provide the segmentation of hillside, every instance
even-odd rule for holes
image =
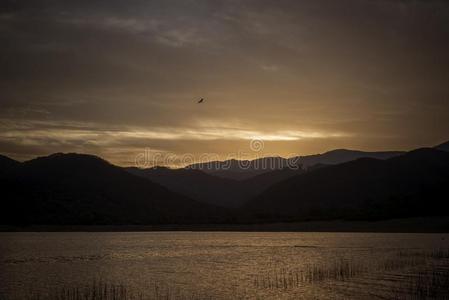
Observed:
[[[351,161],[362,158],[371,158],[384,160],[404,154],[406,152],[395,151],[373,152],[368,152],[355,150],[341,149],[337,149],[335,150],[329,151],[322,154],[311,155],[305,156],[300,157],[299,162],[305,167],[310,167],[318,164],[333,165],[339,164]]]
[[[6,156],[0,155],[0,175],[1,177],[4,173],[6,175],[9,171],[15,168],[20,165],[20,163]]]
[[[446,142],[441,144],[440,144],[434,147],[435,148],[442,151],[446,151],[449,152],[449,141]]]
[[[210,175],[202,171],[193,169],[172,169],[160,167],[143,169],[133,168],[127,168],[126,170],[131,173],[148,179],[161,185],[171,190],[202,202],[225,207],[236,207],[242,204],[244,200],[249,198],[247,190],[241,182],[230,179]]]
[[[331,166],[295,176],[274,185],[258,197],[249,201],[242,210],[259,220],[300,219],[317,218],[321,219],[346,218],[382,218],[420,216],[446,214],[449,207],[446,187],[449,182],[449,153],[431,149],[419,149],[400,156],[384,160],[364,158],[335,166]]]
[[[192,169],[172,169],[160,167],[143,169],[133,168],[126,168],[127,172],[146,178],[180,194],[187,196],[198,201],[223,207],[235,208],[242,205],[251,198],[256,196],[273,184],[281,181],[301,172],[303,170],[293,170],[288,168],[267,172],[250,178],[245,180],[234,180],[211,175],[201,171]]]
[[[255,176],[270,172],[300,165],[304,168],[309,168],[315,165],[333,165],[342,163],[365,157],[367,158],[386,159],[406,153],[398,151],[374,152],[367,152],[355,150],[338,149],[319,154],[293,157],[289,158],[275,157],[266,157],[253,160],[235,160],[215,161],[193,164],[186,168],[200,170],[208,174],[224,178],[239,180],[245,180]]]
[[[1,223],[7,224],[145,224],[205,222],[215,220],[222,214],[214,207],[206,205],[174,193],[159,185],[142,178],[130,174],[121,168],[114,166],[95,156],[75,154],[56,154],[46,157],[42,157],[21,164],[8,173],[7,179],[2,181],[0,186],[4,193]]]

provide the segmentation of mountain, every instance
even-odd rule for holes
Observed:
[[[258,221],[297,220],[306,219],[363,218],[361,219],[420,216],[448,214],[449,206],[447,188],[449,181],[449,153],[433,149],[419,149],[405,154],[385,160],[369,158],[363,158],[334,166],[330,166],[295,176],[275,184],[259,196],[249,201],[241,210],[251,215]]]
[[[233,180],[212,175],[196,169],[178,169],[156,168],[152,169],[122,168],[113,165],[95,156],[78,154],[55,154],[21,163],[0,155],[0,188],[2,192],[2,209],[0,213],[0,224],[12,225],[31,224],[174,224],[231,222],[238,220],[249,222],[287,221],[292,220],[349,218],[372,219],[396,217],[425,216],[447,214],[449,207],[446,187],[449,183],[449,153],[435,149],[419,149],[400,155],[395,152],[368,153],[378,158],[361,158],[339,164],[334,163],[358,156],[369,155],[364,152],[345,150],[337,150],[318,155],[305,157],[302,162],[307,168],[282,168],[281,160],[276,158],[274,165],[278,169],[267,171],[244,180]]]
[[[316,164],[306,169],[300,168],[288,168],[280,169],[264,173],[247,179],[239,182],[249,190],[248,194],[251,196],[255,196],[261,193],[266,190],[271,186],[277,183],[285,180],[291,177],[298,175],[305,174],[309,172],[329,166],[324,164]],[[245,200],[250,200],[249,198]]]
[[[216,161],[191,165],[183,169],[172,169],[160,167],[146,169],[130,168],[126,169],[133,174],[141,176],[160,184],[173,191],[205,203],[226,207],[239,207],[247,201],[261,193],[272,185],[295,175],[303,173],[302,164],[310,171],[330,165],[348,161],[366,156],[384,159],[398,155],[401,152],[367,152],[348,150],[335,150],[321,154],[287,159],[279,157],[266,157],[250,161],[246,160],[240,161],[236,160]]]
[[[341,149],[337,149],[335,150],[329,151],[322,154],[311,155],[307,156],[303,156],[299,158],[299,162],[305,167],[309,167],[313,166],[317,164],[334,165],[343,163],[362,158],[371,158],[384,160],[387,159],[404,154],[405,152],[396,151],[378,152],[368,152],[355,150]]]
[[[119,167],[114,166],[95,156],[76,154],[55,154],[22,163],[13,168],[0,183],[0,187],[3,192],[2,202],[1,223],[6,224],[145,224],[207,222],[218,220],[223,214],[218,208],[203,204],[172,192],[157,184],[140,177],[131,174]]]
[[[20,162],[14,160],[6,156],[0,155],[0,175],[5,174],[12,169],[20,165]]]
[[[285,168],[283,169],[275,170],[258,175],[239,182],[243,186],[248,190],[247,194],[251,197],[254,197],[261,193],[267,189],[272,185],[287,179],[296,175],[302,174],[306,171],[302,169],[295,169]],[[250,200],[249,198],[244,200]]]
[[[365,157],[367,158],[386,159],[406,153],[398,151],[378,152],[367,152],[354,150],[338,149],[321,154],[293,157],[288,159],[280,157],[266,157],[253,160],[238,160],[214,161],[189,165],[187,168],[191,169],[200,170],[204,172],[215,176],[237,180],[245,180],[258,175],[269,172],[282,169],[300,166],[307,168],[313,167],[315,165],[334,165]]]
[[[295,170],[287,168],[264,173],[250,178],[246,180],[234,180],[211,175],[201,171],[193,169],[173,169],[162,167],[143,169],[136,168],[126,168],[127,172],[146,178],[180,194],[187,196],[198,201],[223,207],[238,207],[244,204],[248,200],[256,196],[273,184],[283,180],[301,172],[301,170]]]
[[[248,192],[240,182],[230,179],[217,177],[195,169],[171,169],[163,167],[157,167],[148,169],[130,168],[125,169],[131,173],[148,179],[161,185],[173,191],[199,201],[224,207],[236,207],[242,204],[244,200],[249,198]]]
[[[441,144],[434,147],[434,148],[442,151],[446,151],[449,152],[449,141],[446,142]]]
[[[285,168],[294,162],[289,159],[278,157],[265,157],[252,160],[238,160],[234,159],[222,161],[215,161],[193,164],[186,167],[187,169],[200,170],[208,174],[224,178],[239,180],[243,180],[268,172]]]

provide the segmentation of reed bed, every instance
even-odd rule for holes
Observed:
[[[364,281],[368,290],[372,280],[388,281],[388,277],[394,277],[396,282],[390,281],[391,289],[387,290],[388,295],[379,294],[380,298],[413,300],[418,299],[422,300],[433,299],[449,299],[449,249],[436,249],[431,251],[407,251],[403,250],[391,253],[387,257],[363,260],[356,257],[350,259],[344,258],[339,258],[320,264],[310,264],[300,268],[274,267],[267,272],[254,276],[254,288],[259,289],[268,289],[279,292],[283,290],[288,294],[288,290],[306,285],[328,282],[334,285],[335,281],[341,282],[346,286],[351,283],[351,278],[360,277],[359,283]],[[215,299],[211,296],[196,294],[155,282],[150,285],[142,292],[137,293],[129,286],[106,283],[99,281],[83,287],[62,288],[46,293],[37,292],[29,294],[26,300],[190,300]]]
[[[387,272],[416,267],[425,265],[429,262],[429,258],[426,256],[414,255],[412,256],[398,256],[391,258],[384,259],[379,261],[377,265],[373,266],[372,271],[379,272]]]
[[[384,280],[386,274],[396,274],[401,278],[400,289],[396,289],[392,297],[388,296],[388,299],[449,299],[449,249],[437,249],[430,251],[399,251],[386,258],[381,258],[373,260],[368,260],[372,263],[350,259],[337,259],[326,264],[318,265],[307,265],[300,269],[274,268],[268,272],[261,275],[257,275],[254,280],[254,287],[264,289],[286,289],[296,288],[308,284],[320,283],[324,281],[338,281],[343,282],[355,277],[370,278],[378,278],[378,280]],[[406,272],[409,276],[403,277]]]
[[[322,265],[307,265],[301,269],[294,269],[290,270],[285,268],[277,269],[275,268],[264,274],[255,276],[254,285],[258,288],[280,288],[287,289],[301,286],[302,284],[316,283],[329,280],[344,281],[360,275],[378,272],[386,272],[419,266],[427,263],[427,257],[409,256],[397,257],[382,260],[374,264],[361,261],[343,259],[335,260],[330,263]]]
[[[431,252],[430,256],[435,259],[449,259],[449,249],[436,249]]]
[[[411,276],[402,284],[400,289],[396,290],[393,299],[418,300],[438,299],[445,300],[449,300],[449,268],[439,269],[419,272]]]
[[[438,248],[440,249],[434,249],[430,251],[423,251],[425,250],[417,251],[409,251],[401,250],[397,252],[397,256],[402,257],[408,257],[415,256],[428,258],[433,259],[449,259],[449,249],[444,249]]]
[[[302,269],[297,269],[289,270],[284,268],[280,269],[274,269],[262,275],[255,276],[254,283],[255,287],[260,288],[278,289],[279,288],[288,289],[301,286],[303,284],[320,282],[326,280],[333,280],[344,281],[356,276],[369,270],[368,266],[364,264],[341,259],[342,260],[335,260],[332,264],[324,265],[308,265]]]
[[[99,282],[94,282],[93,284],[83,287],[74,287],[68,288],[64,287],[45,294],[41,292],[32,292],[24,299],[31,300],[205,300],[212,299],[212,297],[205,295],[200,295],[184,292],[177,288],[173,288],[168,286],[155,283],[151,285],[143,292],[138,293],[132,292],[130,288],[124,285]]]

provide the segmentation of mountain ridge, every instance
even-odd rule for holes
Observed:
[[[1,188],[5,197],[9,201],[4,201],[6,207],[3,211],[2,221],[9,223],[40,224],[64,223],[75,224],[89,224],[93,223],[116,224],[128,223],[133,224],[147,224],[203,222],[217,216],[221,215],[217,208],[196,201],[170,191],[164,187],[129,173],[119,167],[115,166],[100,158],[90,155],[70,153],[72,154],[60,154],[41,157],[22,163],[1,182]]]
[[[436,214],[449,207],[449,203],[441,202],[438,193],[444,191],[444,186],[449,183],[449,153],[429,148],[424,148],[411,151],[403,155],[385,160],[369,158],[364,158],[291,177],[270,187],[262,194],[246,203],[243,209],[252,212],[256,218],[275,220],[285,218],[290,219],[313,218],[346,218],[350,217],[373,218],[385,218],[402,216],[413,216],[414,214],[425,213],[425,208],[421,207],[420,202],[427,193],[430,199],[426,199],[429,208],[427,213]],[[400,211],[406,207],[409,211]]]
[[[434,147],[435,148],[440,150],[449,152],[449,141],[442,143]]]
[[[370,157],[384,159],[404,154],[404,151],[380,151],[370,152],[357,150],[341,149],[335,149],[323,153],[303,156],[297,156],[289,158],[277,157],[265,157],[252,160],[245,160],[239,161],[234,159],[222,161],[216,161],[192,164],[186,167],[201,170],[211,175],[238,180],[244,180],[268,172],[285,168],[300,166],[307,168],[312,167],[317,164],[323,164],[327,165],[343,163],[349,161],[363,157]]]
[[[243,180],[224,178],[195,169],[186,168],[174,169],[160,167],[145,169],[118,167],[99,157],[93,155],[72,153],[56,153],[21,162],[0,155],[0,187],[3,192],[4,211],[0,214],[3,224],[179,224],[229,222],[272,222],[311,219],[359,218],[366,219],[405,217],[440,214],[449,209],[449,205],[442,201],[438,194],[446,195],[445,187],[449,184],[449,152],[443,151],[447,142],[431,148],[421,148],[401,154],[397,152],[369,152],[341,149],[326,152],[323,160],[322,154],[309,156],[309,165],[297,164],[295,168],[282,168],[281,157],[272,158],[277,169],[255,175]],[[355,156],[363,156],[343,163],[333,164],[335,158],[345,160]],[[367,153],[375,153],[374,157],[364,157]],[[313,163],[318,161],[331,163]]]

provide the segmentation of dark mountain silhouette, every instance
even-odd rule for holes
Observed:
[[[206,205],[174,193],[159,185],[137,176],[132,175],[121,168],[114,166],[95,156],[76,154],[54,154],[47,157],[43,157],[19,164],[9,172],[7,178],[1,181],[0,185],[4,195],[1,219],[2,224],[147,224],[208,222],[220,219],[222,212],[215,207]]]
[[[8,172],[19,165],[20,165],[20,162],[14,160],[8,157],[1,155],[0,156],[0,176],[2,176],[2,174],[5,174],[6,176],[7,172]]]
[[[317,218],[321,219],[326,218],[332,219],[339,218],[359,218],[363,219],[419,216],[448,214],[449,208],[448,195],[446,187],[449,183],[449,153],[433,149],[419,149],[397,157],[384,160],[369,158],[364,158],[334,166],[330,166],[295,176],[274,185],[261,195],[249,201],[242,210],[248,212],[259,221],[290,220]]]
[[[157,167],[155,168],[142,169],[136,168],[127,168],[127,172],[146,178],[180,194],[182,194],[199,201],[225,207],[236,207],[241,205],[244,201],[250,197],[247,191],[240,182],[230,179],[222,178],[207,174],[199,170],[191,169],[171,169],[163,167]]]
[[[250,178],[243,181],[239,181],[241,185],[246,187],[246,189],[250,191],[248,194],[253,197],[261,193],[267,189],[272,185],[287,179],[296,175],[306,172],[302,169],[295,169],[286,168],[282,169],[276,170],[264,173]],[[244,200],[250,200],[249,198]]]
[[[271,222],[316,219],[380,219],[402,217],[448,215],[449,206],[446,188],[449,183],[449,152],[429,148],[412,151],[401,155],[397,152],[364,152],[348,150],[337,150],[318,155],[301,157],[299,164],[307,167],[294,169],[286,167],[299,163],[279,158],[265,158],[247,162],[254,172],[252,176],[243,180],[234,180],[213,175],[194,168],[178,169],[156,168],[152,169],[122,168],[113,165],[95,156],[78,154],[55,154],[21,163],[0,155],[0,187],[2,191],[2,209],[0,213],[0,224],[11,225],[46,224],[52,225],[71,224],[174,224],[248,222]],[[268,170],[257,170],[263,163]],[[234,161],[230,164],[232,169],[238,162]],[[355,160],[350,159],[361,156]],[[369,158],[363,156],[376,156]]]
[[[203,202],[224,207],[238,207],[244,204],[248,200],[256,196],[273,184],[283,180],[301,172],[301,170],[293,170],[287,168],[261,174],[248,179],[239,181],[226,178],[223,178],[208,174],[198,170],[190,169],[171,169],[163,167],[157,167],[155,168],[142,169],[136,168],[127,168],[126,170],[131,173],[143,177],[160,184],[175,192],[185,195],[193,199]]]
[[[301,168],[297,169],[286,168],[264,173],[239,182],[250,190],[249,195],[254,196],[260,194],[274,184],[281,182],[289,178],[294,176],[303,174],[319,169],[329,166],[324,164],[317,164],[305,169]]]
[[[237,160],[215,161],[203,163],[199,163],[188,166],[187,168],[192,169],[201,170],[206,173],[216,176],[238,180],[244,180],[265,173],[290,167],[299,165],[305,168],[309,168],[315,165],[331,165],[338,164],[365,157],[369,158],[386,159],[406,153],[398,151],[378,152],[367,152],[354,150],[338,149],[321,154],[293,157],[288,159],[280,157],[266,157],[253,160]]]
[[[285,168],[294,163],[291,160],[280,157],[266,157],[253,160],[238,160],[234,159],[222,161],[215,161],[193,164],[185,168],[199,170],[215,176],[237,180],[244,180],[254,176],[268,172]]]
[[[303,166],[307,168],[319,164],[330,165],[334,165],[343,163],[355,160],[361,158],[371,158],[384,160],[404,154],[406,152],[397,151],[375,152],[368,152],[355,150],[341,149],[337,149],[335,150],[329,151],[322,154],[304,156],[300,157],[299,161]]]
[[[237,207],[242,205],[250,199],[258,195],[272,185],[293,176],[303,173],[302,164],[306,165],[309,171],[354,158],[369,156],[381,159],[388,158],[399,154],[401,152],[367,152],[347,150],[335,150],[323,154],[287,159],[279,157],[266,157],[250,161],[246,160],[242,161],[232,160],[191,165],[183,169],[172,169],[161,167],[145,169],[127,168],[131,173],[147,178],[164,186],[171,190],[199,201],[225,207]]]
[[[440,144],[434,147],[435,148],[442,151],[446,151],[449,152],[449,141],[446,142],[441,144]]]
[[[219,177],[226,179],[237,180],[245,180],[258,175],[268,172],[272,171],[274,170],[230,170],[222,169],[224,170],[219,170],[211,172],[203,171],[209,174],[214,176]]]

